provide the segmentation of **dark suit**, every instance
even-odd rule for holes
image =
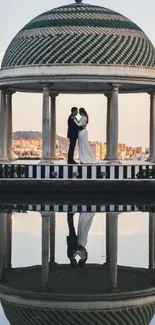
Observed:
[[[74,222],[73,217],[74,217],[74,213],[67,213],[67,217],[69,232],[69,236],[67,236],[67,255],[69,259],[72,259],[74,255],[74,254],[78,249],[78,242],[77,237],[74,226]]]
[[[76,142],[78,138],[78,131],[82,128],[78,126],[77,126],[73,119],[70,117],[74,116],[71,114],[68,119],[68,130],[67,137],[70,141],[68,155],[68,163],[73,163],[74,161],[73,157],[76,144]]]

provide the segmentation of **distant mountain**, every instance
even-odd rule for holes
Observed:
[[[69,146],[68,145],[68,139],[64,137],[60,136],[57,135],[57,140],[58,140],[60,145],[63,147]]]
[[[42,132],[36,131],[15,131],[17,132],[13,132],[13,139],[16,140],[40,140],[42,137]],[[66,145],[68,144],[68,140],[64,137],[60,136],[57,136],[57,138],[62,145]]]
[[[13,132],[13,139],[16,140],[40,140],[42,136],[42,133],[38,131],[15,131],[17,132]]]

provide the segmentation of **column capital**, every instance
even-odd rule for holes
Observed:
[[[116,88],[119,89],[120,88],[122,84],[112,83],[108,85],[112,88],[110,89],[113,90]]]
[[[155,97],[155,90],[151,90],[153,91],[149,91],[148,93],[151,97]]]
[[[47,84],[43,84],[43,91],[49,91],[49,85]]]
[[[45,218],[49,217],[49,218],[53,216],[53,212],[40,212],[41,216],[41,217]]]
[[[108,212],[107,214],[108,216],[117,218],[121,212]]]
[[[16,91],[11,89],[6,89],[5,93],[6,91],[6,95],[14,95],[12,94],[16,93]]]
[[[111,98],[112,95],[112,91],[108,91],[110,92],[104,92],[104,96],[108,98],[107,99]]]
[[[50,94],[49,94],[51,98],[55,98],[60,94],[55,92],[50,92]]]
[[[112,89],[117,88],[118,90],[121,86],[121,84],[111,84]]]
[[[6,88],[0,88],[0,93],[5,93],[6,92]]]
[[[6,95],[12,94],[11,95],[15,93],[17,91],[10,89],[12,88],[8,88],[4,87],[6,88],[1,88],[0,91],[0,93],[4,93]]]
[[[4,96],[6,96],[6,89],[0,89],[0,94]]]

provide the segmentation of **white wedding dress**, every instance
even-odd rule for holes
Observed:
[[[88,233],[90,228],[92,224],[93,219],[95,215],[95,213],[80,213],[78,223],[78,245],[83,246],[81,247],[86,247],[88,238]]]
[[[79,130],[78,134],[78,138],[79,152],[80,163],[87,164],[93,164],[97,163],[91,149],[91,147],[88,140],[88,133],[86,128],[82,129],[84,130]],[[79,123],[75,118],[74,122],[79,126],[86,126],[87,122],[87,118],[85,117],[81,117],[81,118],[79,121]]]
[[[78,227],[78,235],[77,233],[78,241],[78,245],[83,248],[79,248],[76,252],[75,251],[74,258],[78,255],[81,259],[81,260],[85,260],[87,257],[87,253],[85,248],[87,244],[88,236],[89,231],[92,224],[95,213],[81,213],[79,214]]]

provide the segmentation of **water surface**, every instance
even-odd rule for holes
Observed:
[[[137,212],[132,212],[120,213],[118,216],[118,265],[125,266],[130,266],[140,268],[148,268],[149,260],[149,213],[139,211]],[[42,218],[41,213],[28,211],[27,213],[23,213],[13,212],[12,217],[12,268],[21,268],[36,265],[41,265],[41,246],[42,248],[41,240]],[[88,254],[88,258],[86,264],[92,263],[103,264],[106,260],[106,213],[96,213],[93,218],[88,234],[86,246],[86,250]],[[67,255],[67,242],[66,238],[69,234],[69,230],[67,220],[67,213],[56,213],[55,238],[55,262],[59,264],[70,264],[70,261]],[[0,324],[5,325],[9,324],[9,323],[3,312],[3,307],[0,310]],[[75,231],[77,232],[78,227],[79,213],[75,213],[74,220]],[[155,324],[155,318],[150,324]]]

